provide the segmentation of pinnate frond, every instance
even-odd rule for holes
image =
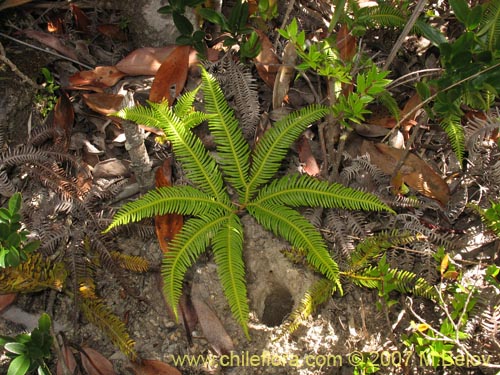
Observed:
[[[379,211],[392,211],[388,206],[383,203],[374,195],[350,188],[344,186],[336,183],[330,184],[307,175],[290,175],[274,181],[260,190],[260,191],[254,202],[260,204],[268,203],[296,207],[306,206],[311,207],[338,208],[354,210]]]
[[[218,274],[226,297],[229,303],[233,315],[242,327],[247,337],[249,337],[247,324],[249,315],[249,309],[247,299],[247,291],[245,277],[245,270],[243,258],[243,230],[241,222],[239,218],[236,214],[231,214],[223,224],[213,239],[212,244],[215,259],[218,269]]]
[[[327,114],[328,110],[325,106],[314,105],[313,106],[305,107],[298,111],[294,112],[283,119],[275,123],[273,127],[265,133],[257,145],[253,157],[253,162],[250,170],[250,174],[246,200],[254,194],[260,185],[268,182],[278,170],[291,145],[307,127]]]
[[[465,144],[465,140],[464,129],[461,123],[460,117],[452,114],[443,119],[441,122],[441,125],[448,136],[451,144],[452,149],[460,163],[462,162],[464,154]]]
[[[172,308],[176,317],[178,304],[182,291],[183,279],[188,268],[192,266],[200,254],[204,252],[214,236],[226,220],[228,216],[209,214],[199,218],[193,218],[184,223],[183,227],[180,232],[176,235],[170,244],[170,250],[165,256],[162,267],[162,274],[164,282],[164,292],[166,300]]]
[[[206,109],[211,116],[208,121],[210,130],[215,139],[217,146],[218,157],[220,158],[220,163],[225,173],[227,181],[231,183],[241,195],[245,190],[248,178],[248,164],[250,152],[249,146],[244,138],[238,122],[234,115],[234,111],[230,108],[219,85],[214,77],[209,74],[204,68],[202,70],[203,89]]]
[[[332,259],[328,251],[324,240],[310,222],[294,210],[287,207],[270,204],[255,204],[251,203],[247,207],[248,212],[264,227],[279,236],[285,239],[294,247],[302,249],[306,252],[307,261],[311,265],[319,272],[335,283],[338,290],[342,290],[339,280],[339,271],[337,263]]]
[[[137,200],[127,203],[120,208],[113,218],[112,222],[104,232],[108,232],[116,226],[139,221],[146,218],[173,213],[185,215],[203,216],[213,212],[231,210],[230,206],[217,201],[212,197],[205,193],[195,188],[188,186],[174,186],[159,188],[149,192]]]

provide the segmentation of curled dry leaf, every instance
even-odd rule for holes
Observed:
[[[72,89],[91,89],[95,91],[102,91],[102,89],[110,87],[114,85],[122,78],[127,75],[113,66],[99,66],[93,70],[77,72],[68,79]]]
[[[410,152],[400,169],[398,178],[402,178],[402,181],[425,196],[437,200],[443,207],[448,203],[450,196],[450,191],[448,186],[444,180],[423,160]],[[400,149],[393,148],[384,144],[371,142],[364,140],[360,149],[362,154],[367,153],[369,154],[371,162],[387,174],[392,175],[399,161],[404,155],[405,151]]]
[[[8,294],[0,295],[0,313],[9,306],[10,306],[17,296],[17,294],[15,293],[10,293],[12,294]]]
[[[75,21],[76,29],[81,32],[88,34],[90,33],[91,22],[87,15],[76,5],[75,4],[71,4],[71,10],[72,10]]]
[[[182,229],[183,223],[183,216],[178,214],[169,214],[165,215],[157,215],[155,218],[155,228],[157,237],[161,248],[164,253],[168,252],[168,244],[178,232]],[[172,176],[171,159],[167,158],[160,167],[156,170],[155,183],[157,188],[162,187],[167,187],[172,186]]]
[[[106,36],[114,40],[125,42],[127,40],[127,36],[125,32],[117,25],[113,24],[103,24],[97,26],[97,31]]]
[[[53,114],[53,126],[56,134],[55,141],[56,144],[62,147],[63,150],[67,151],[70,145],[71,141],[71,137],[73,129],[74,119],[74,110],[71,102],[67,94],[63,92],[59,98],[55,106]]]
[[[57,36],[43,32],[34,30],[24,30],[23,33],[28,37],[35,40],[74,60],[78,60],[76,52],[71,48],[63,44],[61,40]]]
[[[207,341],[219,355],[226,355],[234,350],[234,345],[231,339],[220,320],[209,306],[201,299],[195,296],[192,296],[192,302],[197,314],[202,331]]]
[[[173,367],[163,362],[156,360],[142,360],[142,363],[132,363],[133,369],[136,375],[182,375],[180,371]]]
[[[177,46],[161,65],[156,74],[151,89],[149,99],[150,100],[158,103],[166,99],[171,106],[175,99],[180,93],[184,87],[187,78],[189,65],[190,46]]]
[[[89,93],[82,95],[84,101],[87,106],[94,111],[101,114],[106,115],[112,114],[117,112],[120,110],[123,99],[123,95],[118,94],[104,93]]]
[[[128,177],[131,175],[130,168],[130,162],[125,160],[121,160],[113,158],[99,162],[94,166],[93,173],[94,178],[103,178],[110,179],[120,177]]]
[[[117,375],[113,368],[111,362],[101,354],[95,350],[91,348],[87,347],[83,347],[81,354],[82,365],[88,374],[89,375]]]
[[[129,75],[155,75],[161,65],[176,47],[175,45],[171,45],[159,48],[147,47],[140,48],[133,51],[116,64],[116,68]]]
[[[297,142],[298,151],[299,157],[299,161],[301,162],[303,171],[307,174],[311,176],[318,176],[320,172],[320,169],[314,156],[312,152],[311,146],[308,138],[304,135],[302,135]]]
[[[259,37],[261,44],[261,50],[258,55],[254,59],[256,68],[259,75],[262,79],[268,86],[273,87],[275,82],[277,72],[280,64],[278,59],[273,49],[273,45],[265,33],[257,29],[255,30]]]
[[[65,375],[68,373],[63,370],[63,362],[70,374],[75,374],[75,372],[77,365],[75,357],[70,347],[69,348],[64,342],[61,348],[61,354],[62,356],[58,359],[57,364],[56,375]]]
[[[283,56],[283,62],[279,69],[273,84],[273,109],[280,108],[288,92],[295,73],[295,65],[297,58],[297,53],[295,47],[292,43],[288,42],[284,49]]]

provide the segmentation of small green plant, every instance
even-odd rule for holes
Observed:
[[[317,105],[306,107],[276,122],[272,128],[264,134],[252,152],[215,78],[202,69],[202,84],[206,114],[191,111],[196,92],[185,94],[172,109],[166,103],[121,110],[117,116],[162,129],[172,144],[174,153],[183,166],[195,187],[185,186],[162,188],[148,193],[137,201],[126,204],[117,212],[106,232],[118,225],[139,221],[144,218],[171,213],[191,215],[171,244],[171,248],[164,260],[162,272],[164,280],[164,290],[167,300],[176,313],[185,273],[203,251],[211,244],[223,289],[234,316],[248,337],[247,323],[249,311],[243,257],[243,229],[240,217],[245,214],[250,214],[265,228],[290,242],[292,247],[303,250],[308,263],[321,273],[341,291],[338,265],[332,258],[321,235],[314,226],[293,208],[303,206],[335,207],[356,210],[393,211],[374,196],[336,184],[330,184],[305,175],[289,175],[279,178],[275,177],[291,145],[308,126],[328,113],[329,108]],[[217,157],[213,157],[190,129],[206,119],[217,146]],[[224,180],[232,187],[225,185]]]
[[[363,352],[363,356],[361,360],[356,365],[354,368],[353,374],[356,375],[364,375],[377,373],[380,369],[380,365],[376,363],[373,362],[371,358],[370,359],[371,354],[364,354]]]
[[[242,60],[255,57],[260,51],[260,45],[258,35],[248,26],[249,6],[248,1],[237,0],[232,8],[228,18],[211,8],[201,7],[205,0],[169,0],[169,5],[163,7],[159,9],[159,13],[172,14],[174,23],[181,35],[177,38],[176,43],[182,45],[192,45],[202,56],[206,54],[205,33],[200,30],[196,30],[190,20],[185,16],[186,6],[196,8],[197,14],[205,20],[214,24],[220,26],[222,32],[227,34],[224,37],[224,45],[228,47],[235,45],[239,45],[239,55]]]
[[[50,375],[51,373],[45,361],[51,357],[51,349],[53,338],[50,333],[51,321],[50,317],[44,312],[38,322],[38,327],[33,329],[32,333],[26,333],[20,334],[14,337],[4,336],[0,336],[0,347],[4,349],[7,355],[11,360],[7,373],[7,375],[23,375],[32,372],[36,370],[39,375]]]
[[[51,73],[48,69],[44,67],[40,70],[44,78],[42,84],[43,89],[38,92],[35,96],[35,101],[36,105],[43,117],[46,117],[54,108],[57,101],[56,91],[60,87],[56,84],[55,79]]]
[[[20,222],[21,218],[19,211],[21,207],[22,198],[20,193],[16,193],[9,199],[7,207],[0,208],[0,268],[12,267],[16,267],[22,262],[27,260],[29,254],[38,248],[41,243],[38,241],[28,241],[27,236],[30,232],[24,229],[23,230]]]

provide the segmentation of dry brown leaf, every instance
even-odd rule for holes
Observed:
[[[72,10],[75,21],[76,28],[77,30],[86,34],[90,33],[90,30],[91,22],[87,15],[76,5],[75,4],[71,4],[71,10]]]
[[[129,75],[155,75],[160,67],[161,65],[177,46],[173,45],[170,45],[168,46],[159,48],[147,47],[140,48],[133,51],[116,64],[116,68]]]
[[[10,293],[12,294],[8,294],[0,295],[0,312],[4,310],[6,308],[11,305],[17,296],[17,294],[15,293]]]
[[[297,53],[295,47],[292,43],[288,42],[284,49],[283,56],[283,64],[279,67],[278,72],[274,81],[273,88],[273,110],[281,107],[288,93],[290,86],[295,74],[295,66],[297,57]]]
[[[155,218],[155,227],[157,238],[161,248],[164,253],[168,252],[168,244],[178,232],[182,229],[183,223],[183,216],[178,214],[169,214],[165,215],[157,215]],[[171,159],[167,158],[160,167],[156,170],[155,183],[157,188],[172,186],[172,176]]]
[[[336,44],[340,54],[341,60],[345,62],[353,61],[352,60],[356,53],[356,39],[350,32],[348,28],[347,24],[343,23],[337,33],[337,40]]]
[[[182,375],[180,371],[173,367],[163,362],[156,360],[142,360],[142,363],[132,363],[133,369],[136,375]]]
[[[400,172],[404,183],[416,190],[425,196],[437,200],[443,207],[448,203],[450,196],[450,191],[448,186],[444,180],[423,160],[414,154],[409,153],[399,172]],[[361,154],[369,153],[371,162],[381,169],[385,174],[392,175],[397,164],[402,157],[405,151],[400,149],[393,148],[384,144],[378,143],[375,144],[365,140],[361,147]]]
[[[183,324],[185,329],[189,345],[192,345],[192,332],[195,328],[198,322],[198,317],[195,309],[192,302],[190,295],[189,295],[183,291],[183,293],[180,298],[179,303],[179,310],[182,317]]]
[[[56,373],[58,375],[64,375],[65,373],[63,370],[63,366],[62,361],[66,366],[66,367],[70,372],[71,374],[75,374],[75,372],[77,365],[75,357],[70,347],[69,348],[66,344],[62,344],[61,350],[62,358],[59,358],[57,362],[57,366]]]
[[[208,342],[219,355],[226,355],[234,350],[234,345],[230,337],[219,319],[208,305],[204,301],[194,295],[192,298],[193,305],[196,311],[203,334]]]
[[[303,166],[302,168],[305,173],[311,176],[318,176],[320,172],[320,169],[314,156],[313,156],[309,140],[306,136],[302,135],[297,142],[299,159]]]
[[[91,348],[87,347],[83,347],[81,353],[82,367],[87,371],[88,375],[117,375],[113,368],[111,362],[101,354],[95,350]]]
[[[151,89],[149,99],[150,101],[159,103],[166,99],[171,106],[174,100],[180,93],[184,87],[187,77],[189,65],[189,58],[191,47],[187,46],[177,46],[161,65],[156,74]]]
[[[273,50],[273,46],[271,42],[265,33],[260,30],[256,29],[255,30],[259,37],[261,44],[261,50],[258,55],[254,59],[256,68],[259,75],[262,79],[269,87],[273,87],[275,82],[277,72],[280,65],[279,61],[276,55]]]
[[[70,48],[62,43],[62,42],[57,36],[43,32],[39,31],[31,30],[24,30],[23,32],[28,38],[34,39],[43,44],[70,58],[74,60],[79,60],[74,49]]]
[[[113,66],[99,66],[93,70],[85,71],[81,71],[74,74],[68,79],[72,89],[94,89],[94,87],[102,89],[110,87],[114,85],[122,78],[127,75]]]
[[[121,41],[125,42],[127,40],[127,36],[126,34],[118,25],[114,24],[102,24],[97,26],[97,31],[106,36],[114,40]]]
[[[67,151],[71,142],[71,137],[73,129],[74,117],[74,110],[71,102],[69,98],[66,93],[62,93],[57,102],[54,109],[53,116],[53,126],[56,132],[55,143],[60,146],[61,146],[63,150]]]
[[[100,162],[95,165],[92,173],[95,178],[106,178],[108,179],[120,177],[129,177],[131,173],[130,168],[130,162],[125,160],[120,160],[115,158],[111,158]]]
[[[101,114],[106,115],[115,113],[120,110],[123,99],[123,95],[118,94],[104,93],[90,93],[82,95],[84,101],[87,106],[94,111]]]

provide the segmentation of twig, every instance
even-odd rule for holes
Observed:
[[[426,4],[426,0],[419,0],[408,22],[405,26],[399,37],[396,42],[391,51],[388,57],[382,70],[388,70],[388,69],[395,57],[402,45],[405,39],[414,25],[423,9]]]
[[[429,69],[424,69],[416,71],[411,72],[400,77],[392,81],[386,88],[388,89],[393,89],[401,85],[407,84],[407,83],[420,80],[421,78],[425,77],[438,75],[445,70],[441,68],[431,68]]]
[[[0,31],[0,36],[13,41],[15,42],[34,49],[53,55],[59,58],[64,59],[79,65],[84,68],[88,69],[89,70],[93,70],[94,68],[90,66],[73,59],[66,56],[60,54],[51,50],[42,48],[32,44],[22,41],[16,38],[10,36],[1,32]]]
[[[5,51],[5,50],[2,44],[0,42],[0,61],[4,63],[9,66],[13,73],[17,75],[22,81],[27,83],[35,89],[39,90],[44,88],[40,85],[36,84],[33,80],[20,71],[16,65],[6,56]]]

